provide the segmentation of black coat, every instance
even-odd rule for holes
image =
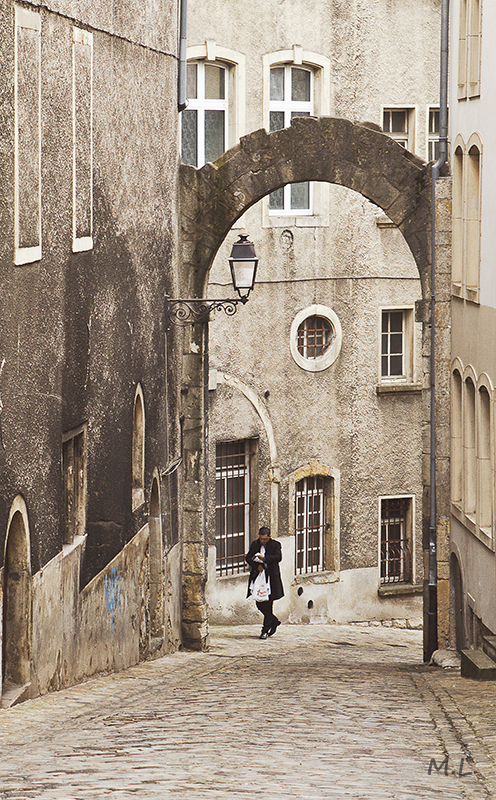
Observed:
[[[284,592],[280,572],[279,563],[282,558],[282,549],[279,541],[269,538],[265,548],[264,564],[266,576],[270,578],[270,587],[271,589],[270,600],[274,601],[284,596]],[[258,538],[251,545],[245,559],[251,568],[248,584],[247,597],[250,597],[250,584],[258,576],[258,561],[254,561],[253,557],[260,552],[261,544]]]

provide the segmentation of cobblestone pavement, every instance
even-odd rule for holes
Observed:
[[[360,800],[446,800],[496,798],[496,685],[462,679],[458,671],[422,666],[421,631],[329,625],[285,626],[266,642],[258,639],[259,629],[252,626],[215,628],[209,653],[179,653],[28,702],[0,713],[0,799],[95,800],[102,798],[168,798],[222,800],[298,798],[356,798]]]

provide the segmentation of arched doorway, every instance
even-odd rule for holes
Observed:
[[[466,640],[464,610],[463,593],[463,584],[461,571],[458,559],[454,553],[452,553],[450,563],[450,603],[451,629],[455,631],[455,640],[456,648],[459,652],[466,647]]]
[[[12,507],[5,548],[3,574],[2,646],[2,705],[9,705],[21,694],[21,689],[30,683],[31,663],[31,575],[29,545],[29,533],[26,508],[22,498],[17,498]]]
[[[160,499],[159,484],[156,475],[153,480],[150,503],[149,526],[150,593],[150,624],[152,643],[152,651],[158,647],[162,642],[164,634],[164,580],[162,534]]]

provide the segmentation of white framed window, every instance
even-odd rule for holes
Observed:
[[[77,28],[73,28],[73,239],[72,248],[74,253],[93,249],[93,174],[92,163],[93,155],[92,104],[93,58],[93,33]]]
[[[429,107],[428,112],[428,129],[427,160],[428,162],[437,161],[439,156],[439,143],[440,121],[440,111],[438,107]]]
[[[333,85],[331,79],[331,60],[318,53],[305,50],[298,44],[291,48],[263,55],[263,125],[269,131],[289,126],[292,116],[310,115],[323,116],[331,115],[333,103]],[[305,182],[286,186],[272,193],[262,204],[262,227],[319,227],[329,225],[329,189],[327,184],[315,182],[309,184]],[[292,73],[293,68],[301,71]],[[310,80],[310,94],[307,88]]]
[[[237,574],[246,570],[245,554],[249,548],[252,510],[253,503],[251,486],[254,478],[251,463],[257,444],[257,440],[239,440],[216,443],[216,499],[215,503],[216,525],[216,571],[218,575]]]
[[[315,304],[297,313],[292,323],[290,335],[290,351],[295,362],[303,369],[314,372],[322,371],[332,365],[339,355],[342,343],[342,329],[339,319],[333,310],[326,306]]]
[[[387,134],[399,144],[409,151],[414,152],[415,146],[415,109],[411,107],[388,107],[383,109],[383,118],[382,125],[383,131]]]
[[[39,13],[17,6],[15,10],[14,92],[14,182],[14,264],[21,265],[40,260],[42,256],[41,155],[41,18]]]
[[[405,382],[411,383],[413,378],[413,308],[390,308],[381,310],[380,353],[380,379],[381,383]]]
[[[403,583],[411,583],[413,579],[412,568],[413,563],[412,542],[413,520],[413,504],[414,498],[410,496],[380,497],[380,584]]]
[[[187,89],[188,107],[182,112],[181,119],[182,159],[184,163],[199,167],[210,161],[215,161],[229,146],[229,129],[228,110],[229,106],[228,87],[228,68],[219,62],[214,63],[199,61],[187,63]]]
[[[269,132],[289,127],[293,118],[304,116],[312,116],[314,107],[313,71],[303,66],[291,65],[274,65],[270,70],[270,87]],[[271,193],[269,200],[269,213],[312,214],[312,190],[310,182],[294,184],[289,184]]]

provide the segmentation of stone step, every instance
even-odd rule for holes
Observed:
[[[496,662],[496,636],[492,635],[487,636],[482,636],[483,640],[482,647],[484,652],[491,658]]]
[[[461,650],[461,676],[481,681],[490,680],[496,680],[496,662],[491,659],[486,653],[481,650]]]
[[[7,709],[17,704],[29,699],[29,691],[31,684],[19,685],[5,683],[2,688],[2,692],[0,704],[2,709]]]

